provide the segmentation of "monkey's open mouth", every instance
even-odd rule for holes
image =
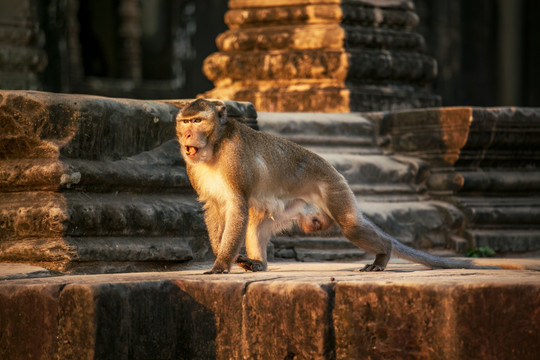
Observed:
[[[185,146],[185,151],[188,156],[193,156],[198,152],[199,148],[192,146]]]

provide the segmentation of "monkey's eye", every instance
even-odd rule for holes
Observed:
[[[183,120],[183,123],[186,124],[190,123],[190,120]]]
[[[193,122],[196,123],[200,123],[201,121],[201,119],[199,118],[193,119]]]

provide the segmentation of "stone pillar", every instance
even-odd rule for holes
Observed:
[[[39,29],[37,15],[34,1],[30,0],[2,0],[0,3],[0,89],[40,89],[41,85],[38,78],[38,73],[44,69],[47,63],[47,58],[45,52],[40,48],[39,44],[43,35]]]
[[[121,23],[119,34],[122,40],[123,46],[121,55],[123,68],[122,73],[123,77],[128,79],[141,80],[142,76],[141,48],[140,45],[141,31],[140,24],[140,6],[137,1],[131,0],[122,0],[119,6],[119,11]]]
[[[440,97],[427,92],[425,86],[435,78],[437,72],[436,61],[423,53],[424,41],[422,36],[411,31],[419,22],[411,0],[249,0],[230,0],[225,20],[230,29],[217,37],[217,44],[220,52],[210,55],[205,61],[203,70],[207,77],[214,82],[216,88],[203,94],[208,97],[251,101],[259,111],[338,112],[388,110],[434,106],[440,105]]]

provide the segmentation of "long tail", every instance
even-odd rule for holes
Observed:
[[[446,258],[433,255],[409,247],[394,239],[393,240],[393,251],[395,255],[401,258],[425,265],[433,268],[452,269],[501,269],[501,267],[495,266],[483,266],[474,264],[473,261],[465,259],[460,259]]]

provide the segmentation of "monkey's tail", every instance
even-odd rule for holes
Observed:
[[[398,257],[434,268],[449,269],[501,269],[501,267],[495,266],[486,266],[474,264],[473,261],[466,259],[457,259],[441,257],[437,256],[409,247],[394,239],[393,240],[393,251]]]

